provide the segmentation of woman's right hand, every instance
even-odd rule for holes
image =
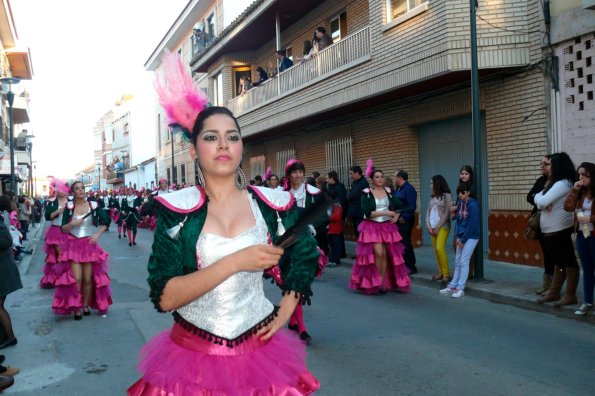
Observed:
[[[574,187],[573,185],[574,190],[579,191],[583,186],[583,182],[579,180],[580,181],[575,182]]]
[[[83,222],[84,219],[80,218],[81,219],[74,219],[72,220],[72,224],[75,226],[80,226]]]
[[[231,255],[237,271],[261,271],[277,265],[284,252],[283,248],[271,245],[255,245],[239,250]]]

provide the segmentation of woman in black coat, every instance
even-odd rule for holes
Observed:
[[[16,264],[13,257],[12,250],[12,239],[9,231],[3,221],[0,221],[0,322],[5,338],[0,344],[0,349],[15,345],[17,344],[17,340],[14,334],[10,317],[4,305],[7,295],[17,290],[22,288],[21,278]]]

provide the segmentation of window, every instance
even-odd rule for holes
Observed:
[[[286,150],[280,151],[276,153],[277,167],[277,171],[280,176],[284,175],[285,169],[285,164],[286,166],[288,160],[295,158],[295,150],[293,149],[290,149]]]
[[[334,43],[335,43],[345,37],[347,33],[346,12],[344,12],[330,20],[330,35]]]
[[[177,170],[177,166],[174,166],[173,168],[172,183],[178,184],[177,175],[178,177]]]
[[[347,187],[351,187],[351,179],[349,176],[349,170],[353,163],[353,158],[352,141],[351,137],[347,137],[325,142],[326,156],[326,165],[327,171],[335,171],[338,173],[339,181]]]
[[[427,0],[386,0],[387,8],[387,22],[391,22],[398,17],[407,13],[411,11],[415,8],[427,2]]]
[[[292,46],[290,45],[286,47],[285,46],[285,51],[286,55],[285,56],[293,61],[292,48]]]
[[[180,167],[180,173],[181,183],[184,184],[186,183],[186,169],[185,164],[181,164]]]
[[[170,168],[167,168],[166,175],[167,173],[167,180],[169,181],[173,180],[171,178],[171,173]]]
[[[217,75],[213,77],[213,102],[215,106],[223,106],[223,78],[222,73],[218,73]]]
[[[260,175],[264,175],[265,173],[265,156],[259,156],[255,157],[251,157],[250,160],[250,179],[254,179],[255,176]]]

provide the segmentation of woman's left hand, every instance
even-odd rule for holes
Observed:
[[[285,326],[289,320],[295,309],[299,301],[299,299],[295,297],[293,293],[285,295],[281,301],[279,310],[277,315],[272,322],[265,327],[260,330],[257,334],[261,341],[265,341],[270,339],[277,331]]]
[[[579,225],[580,224],[587,224],[591,223],[591,221],[590,216],[581,216],[576,218],[578,218]]]
[[[95,234],[91,236],[89,240],[89,244],[93,245],[97,243],[97,239],[98,240],[100,235],[97,233],[95,233]]]

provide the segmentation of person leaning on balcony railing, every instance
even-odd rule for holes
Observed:
[[[316,54],[334,43],[332,39],[326,32],[326,29],[323,27],[319,27],[315,30],[312,42]]]
[[[315,55],[315,51],[311,41],[307,40],[304,43],[303,56],[299,57],[296,57],[296,62],[300,63],[307,60],[311,59]]]
[[[279,73],[280,73],[290,68],[294,65],[292,60],[286,57],[286,49],[282,49],[275,52],[276,57],[278,61],[278,69]]]
[[[259,66],[256,70],[259,76],[257,81],[253,82],[252,86],[257,86],[269,79],[268,74],[263,68]]]

